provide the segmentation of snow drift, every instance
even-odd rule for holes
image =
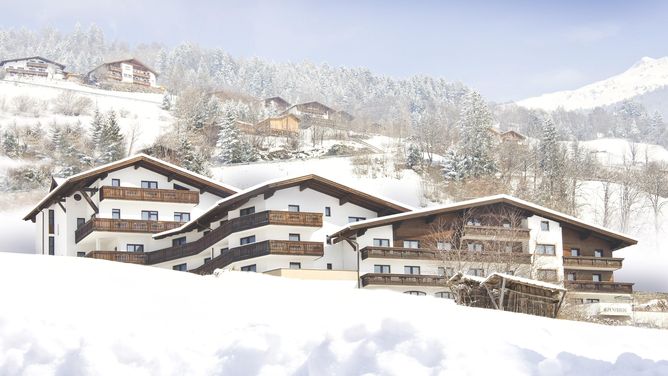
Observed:
[[[216,278],[141,266],[86,259],[0,253],[0,263],[5,267],[0,275],[3,299],[0,314],[0,375],[56,375],[241,374],[280,375],[360,374],[415,375],[453,374],[580,375],[668,374],[668,331],[622,327],[612,327],[456,306],[448,300],[379,291],[357,291],[333,282],[296,281],[250,273],[230,272]]]

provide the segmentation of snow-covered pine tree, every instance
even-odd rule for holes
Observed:
[[[15,158],[18,157],[20,148],[19,144],[18,139],[14,133],[6,130],[3,134],[3,150],[4,154],[11,158]]]
[[[234,115],[228,111],[223,116],[221,120],[220,129],[218,136],[218,140],[215,148],[218,150],[217,157],[220,162],[226,164],[240,162],[242,159],[242,142],[239,131],[235,123]]]
[[[98,156],[100,152],[102,147],[101,142],[102,134],[105,124],[105,120],[102,114],[100,113],[99,108],[96,108],[93,117],[90,128],[90,137],[94,156]]]
[[[179,158],[181,167],[200,174],[206,174],[207,170],[205,158],[201,154],[196,151],[187,134],[183,133],[180,137],[179,150]]]
[[[420,168],[423,162],[423,156],[421,151],[419,147],[413,143],[411,143],[408,148],[406,158],[406,164],[409,168],[413,169]]]
[[[109,110],[106,121],[100,133],[100,154],[97,161],[100,165],[118,160],[125,156],[125,139],[121,132],[116,116],[115,111]]]
[[[464,98],[462,104],[459,121],[460,139],[458,147],[458,152],[467,162],[468,170],[465,175],[476,178],[494,173],[497,169],[492,150],[493,141],[490,129],[493,125],[493,117],[489,109],[485,103],[481,95],[471,90]]]
[[[466,157],[459,154],[453,150],[449,150],[444,157],[442,171],[446,180],[456,181],[460,181],[465,179],[468,175],[469,168],[469,164]]]
[[[163,97],[162,103],[161,105],[161,109],[168,111],[171,109],[171,95],[167,92],[166,92]]]
[[[553,121],[549,117],[544,120],[543,127],[543,134],[538,148],[539,156],[539,165],[542,172],[541,185],[540,191],[543,203],[554,208],[563,209],[559,207],[563,204],[566,197],[565,185],[565,160],[563,151],[558,142],[556,128]]]

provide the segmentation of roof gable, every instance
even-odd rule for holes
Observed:
[[[10,59],[0,61],[0,66],[3,66],[5,63],[19,61],[33,59],[39,59],[48,63],[50,63],[56,65],[60,67],[60,69],[64,69],[65,65],[62,64],[46,58],[39,56],[33,56],[29,57],[26,57]]]
[[[143,154],[138,154],[71,176],[60,183],[53,179],[50,192],[22,219],[27,220],[33,220],[40,211],[62,197],[66,197],[78,190],[90,185],[100,178],[111,172],[116,171],[130,167],[142,167],[155,172],[168,176],[172,176],[177,180],[202,190],[210,192],[221,197],[226,197],[236,193],[237,189],[233,187],[217,182],[207,177],[200,175],[159,159]]]

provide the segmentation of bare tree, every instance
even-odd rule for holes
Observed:
[[[639,188],[639,177],[635,167],[637,154],[637,145],[634,143],[630,143],[631,148],[630,159],[624,156],[623,161],[623,169],[620,175],[619,184],[619,202],[620,224],[620,230],[624,232],[628,231],[630,226],[630,220],[637,209],[637,205],[641,197],[641,192]]]
[[[658,234],[660,227],[660,218],[662,210],[668,201],[667,201],[662,198],[668,195],[668,177],[668,167],[665,162],[650,162],[645,164],[642,173],[641,181],[643,193],[653,211],[655,233]]]
[[[128,156],[133,154],[134,152],[134,147],[136,143],[140,137],[142,133],[141,125],[137,122],[133,122],[130,126],[128,133]]]

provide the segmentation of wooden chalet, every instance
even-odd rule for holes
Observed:
[[[158,73],[154,70],[135,58],[107,62],[95,68],[86,74],[86,82],[100,85],[109,84],[127,84],[136,85],[140,87],[157,87],[157,81]]]

